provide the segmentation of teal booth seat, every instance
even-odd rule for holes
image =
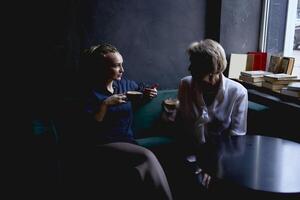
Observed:
[[[267,128],[266,119],[268,119],[270,114],[270,108],[264,105],[249,101],[248,104],[248,115],[247,130],[247,134],[256,134],[263,135],[269,132]]]
[[[161,121],[162,104],[165,99],[172,98],[177,98],[177,92],[176,88],[171,90],[162,90],[158,91],[158,96],[147,103],[137,108],[134,113],[133,126],[132,128],[138,143],[143,146],[148,148],[155,147],[165,144],[170,144],[174,139],[174,130],[172,124],[168,124]]]
[[[148,146],[155,145],[162,143],[166,143],[170,142],[173,138],[172,134],[168,128],[170,127],[169,124],[162,123],[160,119],[162,108],[162,103],[164,99],[171,98],[176,98],[177,94],[177,89],[171,90],[164,90],[158,91],[158,96],[148,102],[141,105],[134,110],[133,130],[138,142],[142,145]],[[32,131],[34,136],[37,143],[42,142],[48,145],[54,144],[53,145],[59,144],[61,139],[62,134],[66,134],[60,132],[60,129],[56,123],[56,119],[37,118],[32,120]],[[68,100],[68,104],[74,104],[70,107],[74,107],[74,105],[80,105],[74,100]],[[68,117],[67,113],[62,115],[65,117]],[[64,111],[71,108],[66,109],[63,107]],[[73,114],[71,110],[70,113]]]
[[[134,112],[133,129],[138,143],[143,146],[148,148],[160,146],[164,144],[171,144],[174,140],[174,135],[176,131],[174,125],[165,123],[160,120],[162,109],[162,103],[165,99],[172,98],[177,98],[178,89],[172,89],[168,90],[162,90],[158,91],[158,96],[154,99],[140,107]],[[248,133],[262,133],[264,130],[264,126],[261,122],[265,121],[265,118],[270,109],[270,108],[264,105],[250,101],[248,103]]]
[[[59,124],[57,119],[51,119],[48,117],[39,119],[37,118],[32,120],[32,133],[35,139],[35,144],[34,148],[36,153],[34,161],[32,164],[33,177],[35,177],[33,181],[37,183],[37,186],[41,186],[48,185],[48,190],[52,192],[52,185],[59,185],[63,177],[68,177],[68,165],[65,164],[64,149],[62,139],[64,134],[73,134],[73,131],[65,131],[69,129],[61,129],[61,124]],[[150,101],[138,107],[134,110],[133,129],[137,141],[140,145],[155,151],[161,161],[166,161],[176,146],[175,138],[176,130],[174,124],[170,123],[162,122],[161,118],[162,104],[163,101],[168,98],[177,98],[177,89],[173,89],[171,90],[162,90],[158,91],[158,96]],[[248,129],[250,128],[253,132],[257,132],[257,124],[265,116],[260,113],[265,113],[269,108],[260,104],[249,101],[248,114]],[[66,112],[57,114],[63,119],[67,118]],[[74,100],[68,101],[67,105],[73,104],[70,109],[66,108],[72,111]],[[83,153],[76,151],[74,155],[77,161],[78,155]],[[71,125],[75,127],[76,123],[71,120],[67,126]],[[86,164],[83,161],[81,162],[73,162],[77,164],[80,163]],[[75,112],[70,114],[76,116]],[[61,107],[65,109],[65,104]],[[61,121],[65,124],[65,119]],[[79,105],[75,102],[76,107]],[[76,170],[74,174],[78,173]]]
[[[138,143],[143,146],[148,147],[155,146],[172,142],[174,138],[174,127],[170,124],[161,121],[162,103],[165,99],[177,97],[177,89],[171,89],[169,90],[159,90],[157,97],[146,103],[138,107],[134,110],[133,129],[136,138]],[[58,128],[56,127],[55,120],[51,119],[32,119],[32,130],[37,142],[41,142],[47,144],[59,144],[61,135]],[[248,128],[255,131],[256,123],[269,111],[269,107],[253,102],[249,101],[248,108]]]
[[[166,144],[171,143],[174,139],[174,135],[176,130],[174,130],[174,126],[161,121],[162,102],[166,99],[171,98],[176,98],[178,89],[172,89],[168,90],[158,90],[158,96],[150,101],[138,107],[134,110],[133,129],[137,142],[141,145],[145,147],[149,147],[158,146],[162,144]],[[37,143],[41,142],[48,145],[51,144],[59,144],[61,135],[58,128],[56,127],[55,120],[51,119],[32,119],[32,130],[35,137]],[[259,126],[259,121],[264,121],[265,113],[268,113],[269,107],[253,102],[249,101],[248,108],[248,129],[252,131],[258,131],[255,129]]]
[[[177,89],[173,89],[169,90],[162,90],[158,91],[158,96],[150,101],[138,107],[134,110],[133,129],[137,143],[140,145],[150,149],[161,155],[166,155],[173,150],[176,149],[176,145],[175,138],[177,133],[176,126],[171,123],[166,123],[161,120],[162,104],[165,99],[177,97]],[[54,119],[32,119],[32,131],[34,136],[35,146],[34,146],[37,158],[41,157],[44,159],[42,163],[40,159],[36,159],[37,163],[32,166],[43,175],[43,171],[48,171],[49,176],[47,180],[55,178],[50,174],[57,174],[61,173],[59,167],[62,161],[60,160],[63,153],[61,150],[65,148],[61,144],[66,144],[63,139],[64,135],[73,134],[76,130],[76,124],[72,121],[65,126],[74,126],[74,129],[61,129],[61,124],[57,123],[58,120]],[[249,101],[248,108],[248,134],[254,133],[262,135],[268,131],[265,124],[265,120],[269,114],[269,108],[263,105]],[[47,178],[43,176],[37,176],[46,180]],[[64,120],[67,116],[62,116]]]
[[[248,109],[252,111],[259,112],[261,112],[269,110],[269,107],[268,107],[264,105],[260,104],[250,101],[248,103]]]

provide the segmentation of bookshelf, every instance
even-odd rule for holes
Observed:
[[[294,111],[296,110],[300,111],[300,100],[299,98],[285,95],[278,92],[273,91],[270,89],[259,86],[254,85],[237,79],[231,79],[238,82],[242,84],[248,91],[248,96],[249,100],[271,107],[278,109],[290,109]]]

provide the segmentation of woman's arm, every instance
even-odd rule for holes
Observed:
[[[104,118],[107,111],[107,106],[108,108],[107,102],[106,104],[104,100],[100,105],[99,108],[99,110],[95,113],[94,118],[96,121],[101,122],[102,122]]]
[[[107,98],[100,103],[99,109],[95,112],[94,117],[95,120],[99,122],[102,122],[107,112],[107,108],[110,106],[119,104],[127,102],[126,101],[126,95],[122,94],[116,94]]]
[[[237,98],[235,103],[231,117],[231,124],[229,132],[230,135],[245,135],[247,131],[247,120],[248,102],[248,96],[247,92],[245,92]]]

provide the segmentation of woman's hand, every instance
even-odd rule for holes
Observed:
[[[197,175],[200,182],[204,187],[208,189],[209,187],[209,185],[211,181],[211,176],[203,171],[201,168],[198,168],[195,172],[196,176]]]
[[[209,174],[205,173],[203,173],[203,177],[202,184],[205,188],[209,188],[209,185],[211,181],[211,176]]]
[[[143,92],[143,94],[146,98],[150,98],[151,99],[157,96],[157,89],[155,88],[145,88]]]
[[[126,101],[126,95],[122,94],[115,94],[107,98],[103,101],[104,104],[109,106],[113,105],[122,104],[120,103],[125,103]]]

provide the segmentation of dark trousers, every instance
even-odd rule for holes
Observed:
[[[95,170],[99,169],[100,173],[101,174],[108,179],[101,179],[106,181],[107,185],[103,187],[111,191],[114,191],[107,187],[115,187],[117,184],[120,190],[116,189],[114,195],[110,191],[108,195],[112,197],[123,192],[124,196],[128,195],[132,198],[143,199],[160,199],[165,200],[172,199],[172,195],[170,189],[165,173],[155,155],[149,150],[138,145],[122,142],[111,143],[97,146],[96,154],[96,160],[98,160]],[[144,195],[139,196],[141,192],[142,190]],[[129,179],[121,181],[124,177]]]

